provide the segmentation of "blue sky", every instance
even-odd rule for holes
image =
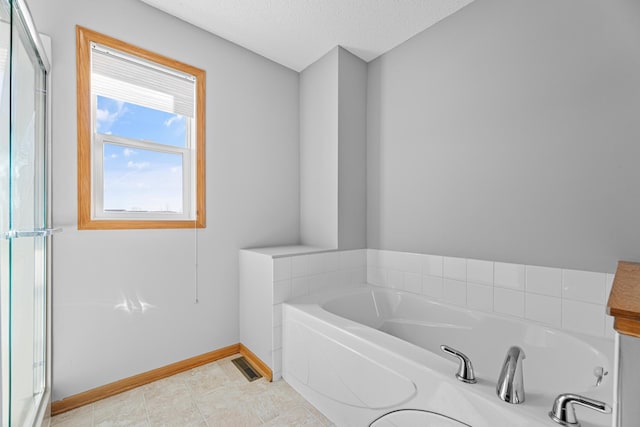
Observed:
[[[133,210],[182,212],[182,155],[134,148],[113,144],[104,144],[104,210]],[[96,116],[96,128],[99,133],[115,135],[128,138],[155,142],[173,146],[186,147],[186,118],[178,115],[98,96]]]

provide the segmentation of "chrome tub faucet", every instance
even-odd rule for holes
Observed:
[[[524,352],[519,346],[511,346],[508,351],[500,373],[496,389],[497,395],[504,401],[513,404],[518,404],[525,401],[525,397],[523,375],[523,360],[526,357]]]

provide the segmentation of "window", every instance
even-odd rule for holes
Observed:
[[[201,70],[78,26],[77,31],[78,173],[78,229],[175,228],[205,227],[204,173],[204,99],[205,72]]]

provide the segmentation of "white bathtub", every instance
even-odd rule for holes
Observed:
[[[283,309],[283,375],[287,382],[339,426],[366,426],[388,413],[414,416],[424,414],[430,415],[419,425],[432,426],[468,425],[475,427],[558,426],[547,417],[555,397],[562,393],[577,393],[612,404],[613,341],[574,335],[542,326],[437,303],[412,294],[367,285],[358,288],[305,297],[285,303]],[[507,349],[513,345],[519,345],[525,352],[524,368],[525,402],[517,405],[505,403],[496,396],[495,386]],[[472,360],[478,383],[465,385],[454,377],[458,364],[439,350],[443,343],[466,354]],[[597,413],[577,405],[576,414],[584,427],[611,426],[611,415]],[[597,388],[593,370],[599,366],[610,372]],[[403,413],[396,412],[403,409],[419,410]],[[406,421],[407,426],[418,421]]]

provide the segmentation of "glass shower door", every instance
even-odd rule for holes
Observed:
[[[0,0],[0,236],[4,236],[9,229],[9,150],[10,130],[9,126],[10,118],[10,98],[9,94],[10,84],[10,60],[9,56],[11,39],[11,12],[9,3],[5,0]],[[8,300],[9,292],[8,288],[9,276],[9,240],[0,237],[0,335],[2,352],[0,356],[1,367],[0,376],[2,380],[2,406],[0,406],[0,412],[2,416],[1,425],[6,427],[8,420],[8,396],[9,382],[8,373],[9,369],[8,350],[9,341],[8,324]]]
[[[23,2],[1,0],[3,41],[8,21],[10,29],[10,45],[3,65],[0,121],[3,134],[0,138],[0,231],[3,238],[0,247],[0,284],[2,288],[2,315],[3,411],[3,424],[11,426],[32,426],[41,408],[46,389],[47,351],[47,245],[46,238],[50,233],[47,227],[46,192],[47,188],[46,93],[46,60],[39,55],[30,20],[22,15]],[[9,11],[9,20],[4,19]],[[2,53],[0,49],[0,65]]]

